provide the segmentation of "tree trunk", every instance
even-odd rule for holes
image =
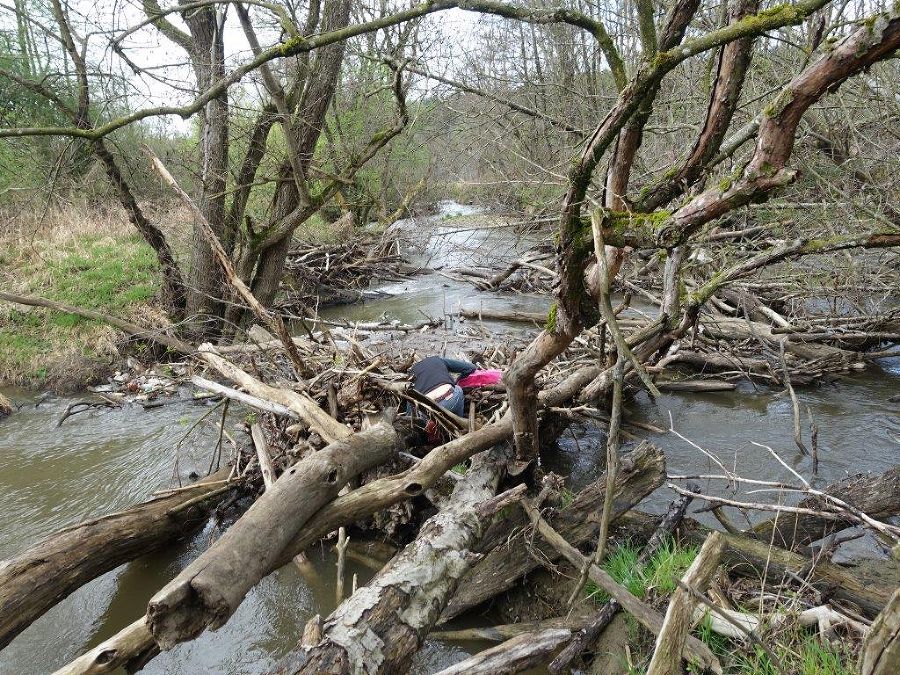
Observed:
[[[48,610],[79,587],[126,562],[145,554],[158,550],[187,535],[206,522],[210,510],[241,483],[222,483],[229,476],[230,468],[226,468],[187,488],[153,499],[127,510],[68,527],[55,533],[13,558],[4,561],[0,567],[0,647],[5,647],[17,635]]]
[[[472,548],[480,538],[487,515],[477,508],[493,496],[505,461],[501,453],[494,451],[477,456],[465,478],[458,483],[447,506],[423,525],[417,538],[399,554],[368,584],[342,603],[325,622],[322,640],[306,654],[293,653],[274,671],[282,675],[305,673],[402,673],[407,671],[410,661],[473,560]]]
[[[229,145],[228,97],[227,91],[207,103],[200,117],[199,161],[200,169],[197,204],[220,241],[226,240],[224,229]],[[198,339],[214,336],[220,331],[225,289],[222,282],[222,274],[211,247],[200,229],[195,226],[192,241],[190,280],[186,312],[191,321],[191,333]],[[191,55],[199,92],[203,92],[225,75],[224,40],[219,22],[219,12],[210,6],[193,10],[184,16],[193,40]]]
[[[214,629],[223,625],[239,606],[248,591],[270,572],[286,548],[316,511],[334,498],[348,481],[363,471],[383,463],[394,454],[398,438],[392,426],[385,421],[372,428],[336,442],[302,460],[284,473],[217,542],[150,599],[147,612],[149,626],[161,648],[170,649],[176,644],[196,637],[208,627]]]
[[[523,576],[540,564],[529,551],[530,534],[522,528],[528,521],[518,512],[493,525],[478,550],[486,555],[465,577],[458,591],[442,614],[442,621],[446,621],[471,609],[510,588]],[[645,442],[633,451],[622,456],[612,514],[613,520],[626,512],[663,483],[665,476],[665,458],[661,450]],[[599,526],[596,515],[602,507],[605,497],[606,473],[593,483],[579,492],[572,503],[550,519],[553,526],[569,541],[576,545],[596,537]],[[554,561],[559,555],[551,546],[535,542],[541,551],[538,555]]]

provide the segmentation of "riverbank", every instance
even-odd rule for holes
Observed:
[[[157,261],[152,250],[117,212],[71,206],[65,209],[49,210],[44,219],[23,216],[8,221],[7,229],[0,237],[0,285],[14,293],[34,294],[64,303],[109,313],[149,327],[167,327],[169,322],[154,302],[159,289]],[[0,384],[73,392],[106,378],[122,362],[129,349],[126,336],[107,325],[75,316],[3,303],[0,307]]]

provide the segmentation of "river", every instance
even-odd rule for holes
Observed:
[[[6,518],[0,530],[0,558],[8,557],[62,526],[127,507],[148,497],[155,490],[173,484],[174,448],[208,405],[188,400],[148,411],[136,406],[78,414],[56,429],[56,420],[75,398],[39,396],[36,392],[2,389],[21,408],[0,425],[0,510]],[[293,566],[283,568],[258,584],[226,626],[154,658],[143,672],[153,674],[221,673],[232,675],[266,672],[297,640],[306,621],[316,613],[326,616],[334,607],[334,565],[330,548],[323,547],[310,554],[321,578],[315,583],[301,577]],[[142,615],[150,596],[209,543],[209,528],[175,549],[126,564],[80,589],[43,616],[0,653],[0,673],[49,673]],[[740,473],[754,477],[791,478],[756,442],[772,446],[797,470],[809,477],[809,459],[799,456],[793,445],[791,402],[779,392],[743,383],[736,391],[707,394],[664,395],[654,404],[642,394],[626,404],[626,418],[668,427],[670,414],[678,433],[717,454]],[[900,389],[900,361],[894,358],[832,384],[798,390],[803,407],[809,406],[819,427],[820,485],[860,471],[882,471],[896,463],[900,442],[900,405],[887,400]],[[454,312],[459,306],[536,311],[547,309],[546,297],[476,292],[470,284],[429,275],[379,287],[394,296],[322,312],[324,317],[371,321],[383,315],[408,322]],[[505,220],[452,204],[427,222],[438,227],[427,248],[415,256],[433,266],[473,265],[478,258],[511,260],[520,249]],[[602,470],[604,447],[603,431],[589,426],[562,435],[558,448],[544,452],[543,464],[563,474],[570,474],[575,486],[586,484]],[[207,469],[218,431],[209,425],[200,427],[181,444],[179,470],[182,480]],[[665,449],[670,473],[707,472],[709,462],[696,449],[672,435],[644,434]],[[429,642],[416,658],[412,673],[431,673],[463,658],[474,646]],[[664,488],[648,498],[645,508],[661,510],[672,494]],[[348,579],[356,572],[361,585],[373,572],[349,561]],[[850,553],[857,554],[871,550],[858,540]]]

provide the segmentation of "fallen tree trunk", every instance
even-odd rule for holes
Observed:
[[[334,443],[302,460],[284,473],[217,542],[151,598],[147,613],[149,626],[161,648],[168,649],[178,643],[195,637],[208,627],[214,629],[224,624],[237,608],[247,592],[273,569],[286,548],[316,511],[334,498],[348,481],[363,471],[383,463],[394,453],[398,438],[391,424],[385,421],[371,428]]]
[[[827,486],[822,491],[848,504],[875,519],[883,520],[900,514],[900,464],[881,474],[859,474]],[[858,523],[858,519],[837,520],[823,518],[815,515],[784,512],[779,514],[777,518],[770,519],[756,525],[753,529],[754,535],[759,539],[790,550],[813,542]],[[808,497],[800,502],[797,506],[816,510],[825,510],[828,501],[817,497]]]
[[[189,534],[207,521],[210,509],[243,483],[239,481],[227,482],[231,469],[225,468],[190,486],[150,500],[132,508],[68,527],[55,533],[16,556],[0,563],[0,648],[8,645],[12,639],[53,606],[84,584],[137,557],[163,548],[172,542]]]
[[[101,675],[114,672],[124,666],[128,672],[135,672],[152,657],[160,652],[143,616],[112,637],[103,642],[53,673],[53,675]]]
[[[307,653],[291,652],[275,671],[280,674],[363,673],[406,672],[409,663],[472,561],[472,548],[481,536],[484,522],[493,511],[487,513],[478,509],[494,495],[505,459],[500,452],[494,451],[477,456],[464,479],[457,484],[447,507],[424,523],[417,538],[400,553],[371,581],[342,603],[325,622],[321,641]]]
[[[479,605],[513,586],[519,579],[539,565],[537,557],[544,556],[549,560],[554,560],[560,556],[551,546],[534,541],[534,546],[540,550],[536,556],[529,552],[529,535],[522,527],[528,521],[518,513],[497,523],[487,534],[479,549],[485,556],[466,576],[442,616],[442,621],[446,621]],[[612,508],[612,520],[623,514],[662,484],[665,476],[665,459],[662,451],[645,441],[633,451],[622,456],[616,483],[617,487]],[[606,478],[605,473],[578,494],[570,505],[551,518],[552,526],[569,541],[576,545],[596,537],[599,526],[598,515],[604,502]]]
[[[520,672],[540,665],[571,636],[571,631],[563,628],[557,628],[533,632],[527,632],[517,636],[501,644],[483,651],[459,663],[440,671],[435,675],[506,675]]]
[[[485,309],[473,310],[462,308],[459,311],[460,316],[468,319],[479,320],[505,321],[510,322],[531,324],[539,326],[543,326],[547,320],[547,314],[538,312],[512,311],[513,310],[506,311]]]
[[[744,319],[721,317],[706,317],[702,322],[702,331],[714,337],[729,339],[752,339],[761,340],[771,345],[777,345],[781,339],[780,335],[773,334],[772,329],[768,324]],[[828,359],[846,366],[857,362],[861,359],[856,352],[841,349],[829,345],[786,341],[785,346],[786,351],[805,360]]]
[[[512,431],[511,419],[508,413],[496,423],[490,424],[433,450],[407,471],[373,481],[334,500],[320,509],[268,570],[267,574],[290,562],[293,557],[315,543],[323,536],[343,526],[369,516],[396,503],[422,494],[454,466],[475,454],[508,439]],[[145,624],[138,640],[125,628],[107,641],[107,653],[116,655],[108,668],[101,664],[92,661],[92,668],[104,668],[85,672],[98,673],[110,673],[139,653],[148,651],[156,642]],[[597,367],[589,367],[579,371],[555,387],[540,393],[540,402],[546,406],[557,406],[575,395],[580,388],[600,372]]]

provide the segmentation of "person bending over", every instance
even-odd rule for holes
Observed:
[[[410,369],[410,374],[414,377],[413,388],[435,402],[443,408],[452,412],[458,416],[463,417],[465,410],[464,394],[462,388],[457,384],[457,380],[467,377],[477,369],[475,365],[463,360],[442,358],[437,356],[429,356],[415,363]],[[451,373],[456,373],[459,377],[455,379]]]

